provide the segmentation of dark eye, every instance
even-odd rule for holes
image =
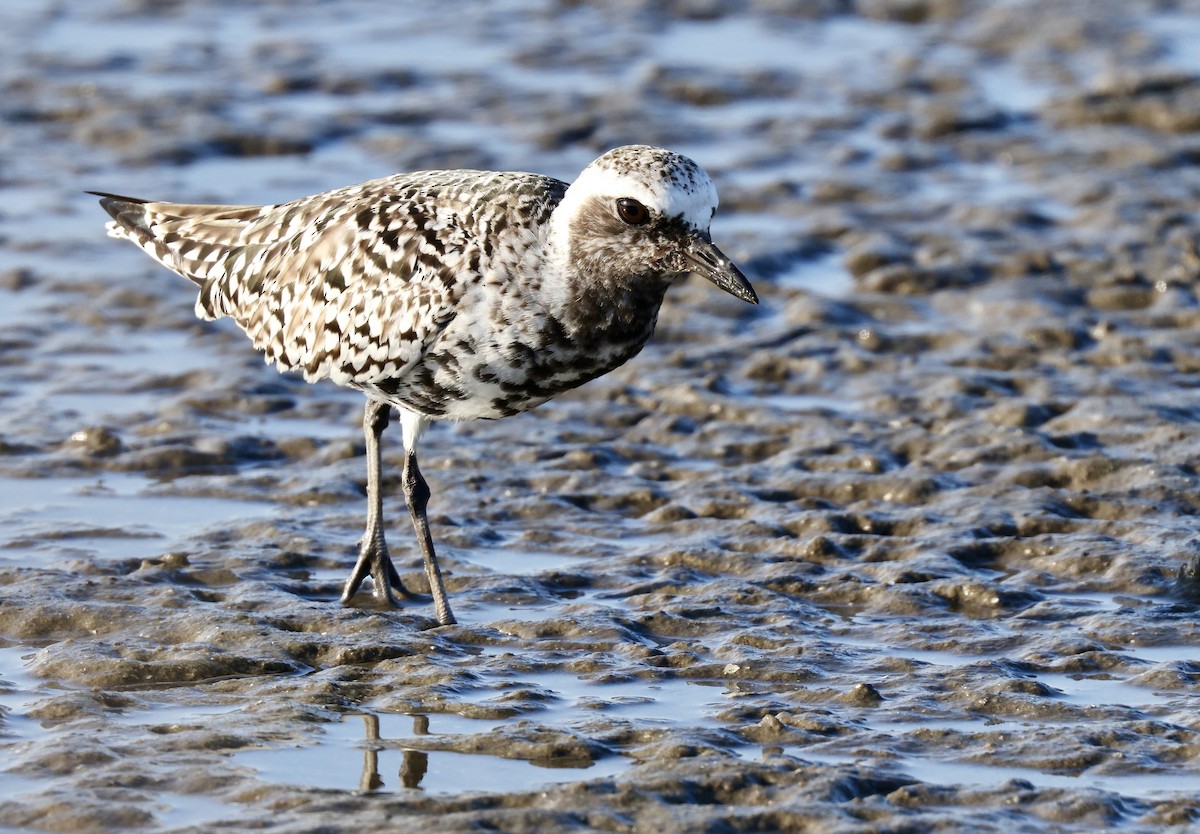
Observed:
[[[646,224],[650,218],[650,214],[647,208],[636,200],[629,198],[621,198],[616,201],[617,213],[621,220],[627,224],[637,226]]]

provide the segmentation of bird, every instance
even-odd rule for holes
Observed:
[[[572,183],[535,173],[455,170],[401,173],[275,205],[219,205],[161,202],[91,191],[111,217],[106,226],[109,236],[134,242],[157,262],[198,285],[195,314],[206,321],[229,316],[280,372],[298,372],[309,382],[327,380],[366,394],[363,422],[367,470],[367,526],[339,600],[349,606],[368,575],[376,602],[391,607],[421,597],[406,589],[391,559],[384,536],[380,440],[394,409],[401,423],[404,458],[401,483],[440,626],[455,624],[426,516],[431,491],[417,464],[418,441],[432,421],[494,419],[516,415],[616,368],[637,355],[651,337],[668,286],[688,273],[696,273],[742,301],[759,303],[747,276],[713,243],[709,228],[719,202],[714,182],[695,161],[677,152],[641,144],[610,149],[585,167]]]

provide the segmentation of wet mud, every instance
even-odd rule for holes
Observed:
[[[537,3],[520,0],[449,10],[372,2],[217,5],[183,2],[5,3],[0,25],[0,827],[39,831],[952,831],[1186,831],[1200,824],[1200,483],[1200,223],[1200,6],[1190,2]],[[433,530],[460,625],[437,628],[425,602],[392,611],[336,603],[365,515],[360,395],[275,374],[228,322],[197,322],[191,286],[103,235],[103,214],[83,189],[195,201],[276,202],[400,170],[464,166],[541,171],[568,179],[603,149],[630,141],[665,145],[694,156],[716,179],[723,203],[712,234],[752,279],[763,303],[753,309],[694,279],[672,287],[653,343],[627,367],[526,415],[498,422],[434,426],[422,442]],[[427,591],[400,495],[398,443],[385,445],[388,539],[405,583]]]

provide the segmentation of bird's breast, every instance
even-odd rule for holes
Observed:
[[[557,395],[581,385],[624,364],[641,350],[653,333],[662,293],[633,297],[628,294],[606,301],[593,296],[580,309],[566,309],[557,301],[571,298],[552,289],[546,293],[514,292],[511,285],[484,285],[463,299],[463,308],[417,365],[402,377],[379,385],[393,402],[432,416],[458,420],[499,418],[526,411]]]

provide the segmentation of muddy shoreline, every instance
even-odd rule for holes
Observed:
[[[1194,541],[1200,505],[1200,223],[1200,5],[1189,2],[869,2],[793,7],[769,2],[583,5],[508,1],[458,15],[360,0],[335,6],[284,0],[249,8],[105,1],[77,9],[20,2],[0,12],[0,397],[0,828],[37,831],[391,830],[618,831],[1162,831],[1200,824],[1200,550]],[[421,462],[434,493],[429,514],[460,625],[436,628],[427,603],[390,611],[336,604],[364,514],[360,395],[276,375],[230,324],[195,321],[191,287],[103,236],[103,215],[83,189],[234,203],[284,200],[399,170],[460,166],[539,171],[569,179],[602,149],[631,141],[667,145],[695,157],[716,179],[723,203],[712,234],[752,279],[763,303],[753,310],[693,279],[672,287],[653,343],[629,365],[527,415],[492,423],[433,426]],[[389,542],[406,585],[427,591],[400,495],[398,444],[384,446]]]

